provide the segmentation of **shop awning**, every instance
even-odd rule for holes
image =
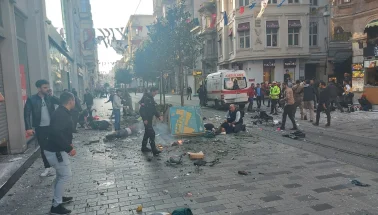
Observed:
[[[301,28],[301,24],[300,20],[289,20],[288,23],[288,27],[291,28]]]
[[[342,63],[352,56],[353,55],[352,51],[348,51],[350,52],[337,52],[334,57],[333,62],[336,63]]]
[[[244,23],[242,23],[238,24],[238,28],[237,31],[248,31],[250,28],[250,23],[248,22]]]
[[[277,21],[267,21],[266,24],[266,28],[279,28],[279,22]]]
[[[365,26],[365,28],[378,27],[378,20],[374,20],[372,21]]]

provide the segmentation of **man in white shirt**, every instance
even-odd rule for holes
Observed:
[[[121,114],[120,112],[123,107],[121,97],[121,90],[117,89],[116,92],[116,93],[113,98],[113,113],[115,117],[114,127],[116,132],[117,131],[120,130],[120,120]]]

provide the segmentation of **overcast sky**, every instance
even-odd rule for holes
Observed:
[[[92,14],[95,28],[118,28],[125,27],[131,14],[153,14],[153,0],[95,0],[90,0],[92,10]],[[47,16],[52,22],[55,27],[59,28],[63,27],[61,8],[60,4],[60,0],[45,0],[46,4]],[[99,62],[114,62],[122,57],[116,54],[112,47],[106,48],[104,44],[98,45]],[[100,65],[100,71],[108,72],[112,67],[112,65],[104,66]],[[101,35],[97,30],[96,32],[97,36]],[[138,8],[139,1],[141,2]]]

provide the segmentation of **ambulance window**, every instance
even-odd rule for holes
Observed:
[[[247,88],[247,82],[245,77],[236,77],[232,78],[224,78],[224,89],[229,90],[234,90]]]

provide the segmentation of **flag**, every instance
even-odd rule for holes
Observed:
[[[108,47],[108,46],[105,39],[106,37],[105,33],[104,32],[101,28],[98,28],[98,29],[101,33],[103,36],[102,41],[103,41],[105,46],[106,46],[107,49]]]
[[[250,6],[249,4],[249,9],[253,9],[256,5],[256,2],[252,3]]]
[[[286,0],[281,0],[281,1],[277,6],[277,7],[281,7],[282,5],[285,1]]]
[[[259,13],[256,18],[261,18],[261,16],[262,16],[264,12],[266,7],[267,7],[268,1],[269,0],[262,0],[261,3],[261,8]]]
[[[242,14],[244,13],[244,6],[242,6],[241,8],[240,6],[239,13]]]
[[[223,16],[224,21],[224,25],[227,25],[228,23],[228,18],[227,13],[225,10]]]

